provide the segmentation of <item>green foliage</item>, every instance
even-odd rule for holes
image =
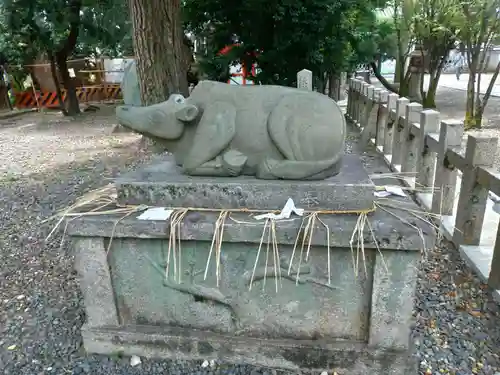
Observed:
[[[439,64],[443,63],[450,51],[455,48],[463,23],[460,13],[460,3],[456,0],[420,0],[415,6],[414,15],[412,19],[414,39],[417,43],[421,44],[427,53],[429,58],[430,70],[434,70],[438,69]]]
[[[367,38],[372,26],[374,3],[369,0],[312,0],[308,1],[294,0],[249,0],[242,2],[223,0],[185,0],[184,5],[184,15],[187,29],[196,35],[209,38],[210,53],[202,57],[203,67],[209,70],[204,72],[220,77],[229,64],[228,58],[217,58],[217,52],[225,46],[233,43],[235,38],[242,42],[240,48],[235,50],[236,58],[257,62],[261,70],[256,79],[257,83],[291,85],[295,85],[296,73],[300,70],[306,68],[312,71],[317,79],[322,82],[326,73],[337,73],[353,66],[362,55],[360,37]],[[259,52],[254,57],[250,52]],[[360,33],[360,26],[366,28]]]
[[[123,51],[122,45],[126,45],[126,32],[121,31],[127,29],[128,13],[124,11],[126,6],[125,0],[3,0],[0,4],[0,27],[3,34],[0,45],[5,55],[9,56],[10,65],[21,65],[32,62],[36,57],[47,57],[50,62],[52,75],[59,100],[62,104],[62,96],[59,78],[67,91],[67,100],[61,108],[64,114],[74,115],[80,112],[74,84],[68,72],[67,59],[81,52],[86,56],[104,53],[118,54]],[[14,81],[19,81],[22,75],[26,76],[27,72],[20,68],[10,69]]]
[[[102,55],[106,56],[115,57],[129,56],[133,55],[132,26],[126,0],[102,0],[100,1],[93,1],[93,4],[83,9],[81,16],[81,24],[80,35],[76,50],[79,55],[88,56]]]
[[[1,34],[0,41],[0,49],[6,56],[10,64],[24,64],[30,62],[40,54],[50,51],[55,53],[67,47],[72,24],[78,24],[77,42],[68,52],[69,56],[79,54],[85,55],[108,54],[113,55],[130,54],[132,45],[131,40],[131,30],[126,1],[122,0],[3,0],[1,4],[0,23]]]
[[[482,48],[487,49],[491,46],[494,40],[497,39],[500,32],[500,2],[497,0],[468,0],[461,3],[461,13],[463,26],[460,35],[460,37],[463,41],[468,52],[469,64],[472,64],[474,58],[479,58]]]
[[[208,77],[212,80],[223,82],[227,82],[230,78],[229,71],[231,65],[243,55],[242,47],[238,46],[235,46],[226,53],[220,55],[219,51],[211,51],[205,56],[201,56],[198,60],[198,68]]]
[[[490,80],[484,96],[480,96],[481,90],[481,77],[486,64],[488,53],[500,33],[500,5],[498,0],[467,0],[461,3],[461,7],[464,26],[460,32],[460,36],[465,46],[466,53],[469,70],[469,77],[467,91],[465,125],[466,129],[473,128],[481,128],[483,114],[500,71],[500,63],[498,63],[494,72],[493,76]]]

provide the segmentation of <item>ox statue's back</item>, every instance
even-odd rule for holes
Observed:
[[[145,107],[121,106],[117,108],[117,117],[120,124],[145,135],[161,139],[167,150],[173,153],[177,163],[187,175],[223,177],[243,175],[253,175],[259,179],[312,180],[324,179],[338,174],[344,150],[346,133],[346,122],[339,106],[327,96],[314,92],[279,86],[258,85],[254,86],[238,86],[210,81],[200,81],[187,99],[175,93],[165,102]]]

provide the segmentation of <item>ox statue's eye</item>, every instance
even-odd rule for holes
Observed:
[[[185,101],[185,99],[181,96],[177,96],[175,99],[175,103],[179,104],[183,104]]]

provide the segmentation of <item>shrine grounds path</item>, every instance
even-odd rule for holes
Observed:
[[[52,228],[50,224],[40,225],[43,220],[69,205],[86,192],[109,183],[111,179],[150,160],[152,156],[142,148],[138,136],[130,133],[110,133],[113,126],[113,108],[103,107],[100,111],[71,120],[55,114],[31,114],[0,122],[0,373],[8,375],[93,374],[105,375],[214,374],[270,375],[278,373],[268,369],[218,364],[215,368],[202,368],[201,363],[143,360],[139,366],[131,367],[128,358],[95,356],[86,356],[81,347],[80,328],[84,320],[84,306],[73,269],[73,261],[70,249],[58,236],[46,243],[44,239]],[[487,290],[460,260],[456,251],[443,241],[436,248],[430,249],[422,265],[415,303],[415,325],[413,333],[420,373],[428,375],[443,374],[496,374],[500,369],[500,310]],[[456,116],[464,96],[462,91],[444,88],[439,91],[439,105]],[[500,98],[492,98],[487,113],[496,120],[500,113]],[[356,132],[349,135],[352,151],[356,152]],[[500,124],[492,124],[492,129],[500,129]]]

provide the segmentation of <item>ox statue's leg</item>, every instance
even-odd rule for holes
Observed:
[[[236,129],[236,110],[232,104],[223,102],[215,102],[205,109],[196,130],[192,146],[184,161],[183,167],[186,173],[190,175],[222,177],[235,176],[240,174],[247,160],[245,156],[234,150],[227,149],[235,135]]]

